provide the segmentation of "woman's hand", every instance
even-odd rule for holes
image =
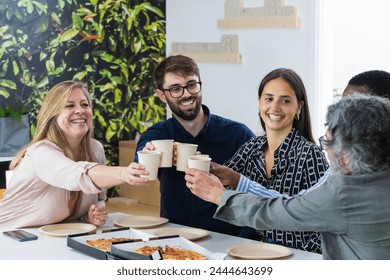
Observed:
[[[97,226],[101,226],[105,224],[108,218],[108,212],[107,214],[105,203],[102,201],[92,204],[89,209],[88,214],[88,219],[90,223]]]
[[[223,193],[227,191],[217,177],[213,175],[200,170],[192,168],[188,168],[185,173],[186,173],[185,178],[187,186],[193,194],[206,201],[211,202],[218,205],[220,204]]]
[[[148,175],[149,173],[145,168],[145,166],[141,164],[134,162],[133,162],[127,167],[122,167],[121,171],[120,172],[120,177],[123,183],[127,183],[131,185],[142,185],[144,186],[149,184],[149,180],[146,178],[141,178],[140,175]]]
[[[229,186],[233,188],[234,189],[236,189],[240,178],[240,174],[232,169],[214,162],[211,162],[210,167],[210,173],[211,173],[218,177],[224,186]]]

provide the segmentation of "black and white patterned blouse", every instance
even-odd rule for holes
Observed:
[[[267,178],[266,174],[264,152],[267,145],[267,140],[266,136],[262,136],[250,139],[247,143],[245,143],[225,165],[267,188],[277,191],[283,194],[293,195],[298,194],[301,190],[309,188],[315,184],[327,170],[329,166],[326,158],[319,146],[308,141],[303,137],[298,135],[298,131],[294,128],[284,141],[274,153],[274,165],[271,171],[271,177]],[[269,230],[259,232],[263,240],[307,251],[321,253],[321,245],[319,232],[308,232]]]

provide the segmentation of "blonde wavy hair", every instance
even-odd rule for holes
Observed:
[[[87,99],[92,111],[92,106],[91,99],[89,95],[87,84],[77,81],[64,81],[52,87],[47,94],[44,99],[38,114],[36,130],[34,137],[24,148],[20,150],[13,160],[10,165],[11,170],[15,169],[19,164],[25,155],[27,149],[32,145],[41,140],[47,140],[52,142],[58,146],[63,152],[65,156],[75,161],[96,161],[96,159],[92,152],[91,141],[93,137],[93,129],[92,118],[88,124],[89,130],[83,138],[80,145],[80,152],[76,153],[71,149],[67,141],[63,132],[57,124],[57,118],[64,110],[70,93],[77,89],[81,89]],[[81,191],[70,191],[70,198],[68,202],[69,216],[76,212],[80,204],[82,195]]]

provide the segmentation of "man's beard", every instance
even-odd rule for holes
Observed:
[[[187,100],[194,100],[194,101],[196,105],[193,109],[188,111],[189,110],[184,111],[178,108],[180,107],[178,106],[167,99],[167,103],[169,107],[173,114],[182,119],[188,121],[194,120],[196,118],[200,111],[201,107],[201,98],[191,98],[193,97],[186,99]]]

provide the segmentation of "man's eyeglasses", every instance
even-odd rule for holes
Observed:
[[[328,140],[324,134],[323,136],[322,136],[317,140],[319,140],[320,148],[323,150],[325,150],[325,146],[327,146],[328,142]]]
[[[180,98],[184,93],[185,88],[191,95],[193,95],[198,94],[201,90],[201,88],[202,82],[198,81],[200,82],[191,82],[186,85],[187,86],[182,86],[176,85],[171,87],[167,89],[161,89],[163,92],[168,91],[170,94],[172,98]]]

